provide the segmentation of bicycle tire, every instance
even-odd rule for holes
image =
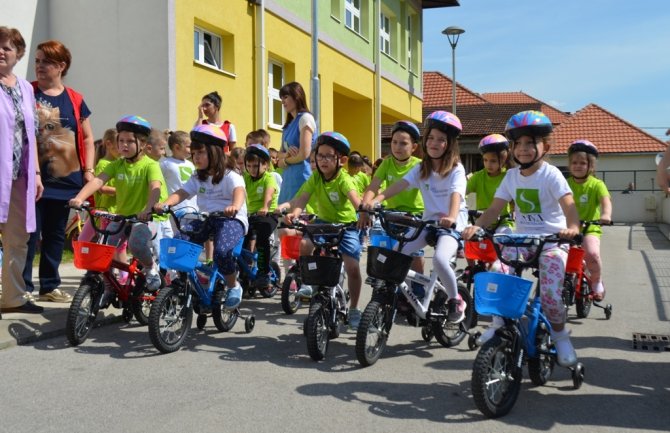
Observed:
[[[314,361],[320,361],[324,359],[327,353],[329,340],[330,328],[328,321],[329,314],[326,307],[320,302],[312,302],[306,322],[306,336],[308,353]]]
[[[149,316],[149,335],[153,345],[162,353],[170,353],[179,349],[182,345],[189,332],[193,314],[193,305],[186,306],[187,299],[186,290],[180,287],[168,286],[160,291],[152,304]]]
[[[361,318],[357,331],[355,348],[357,358],[362,367],[367,367],[376,363],[381,356],[386,346],[390,332],[391,325],[390,323],[393,316],[392,306],[386,302],[372,299],[368,304],[362,314]]]

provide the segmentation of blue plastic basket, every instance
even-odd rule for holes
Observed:
[[[202,246],[184,240],[171,238],[164,238],[160,240],[160,266],[167,269],[173,269],[179,271],[188,271],[192,270],[197,266],[200,255],[203,249]]]
[[[384,248],[389,249],[393,249],[397,245],[398,241],[387,235],[383,234],[374,234],[370,236],[370,245],[376,247]]]
[[[475,306],[478,313],[482,315],[496,315],[513,319],[518,319],[524,314],[529,296],[533,286],[533,282],[519,277],[505,274],[490,272],[481,272],[474,275],[475,295]]]

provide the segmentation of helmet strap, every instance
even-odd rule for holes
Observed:
[[[396,157],[396,156],[392,154],[394,159],[399,162],[405,162],[409,160],[412,156],[411,154],[409,157],[408,157],[404,159],[400,159]]]
[[[133,163],[138,156],[141,151],[140,148],[139,142],[136,137],[135,140],[135,142],[137,147],[135,155],[129,158],[123,158],[129,163]]]

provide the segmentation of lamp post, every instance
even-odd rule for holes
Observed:
[[[455,54],[455,50],[461,34],[465,33],[465,30],[456,26],[449,26],[441,32],[446,35],[452,48],[452,113],[456,115],[456,77]]]

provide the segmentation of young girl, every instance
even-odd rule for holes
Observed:
[[[245,170],[245,165],[244,161],[245,155],[245,148],[239,147],[235,147],[231,152],[229,156],[228,167],[232,170],[234,170],[237,174],[242,175]]]
[[[137,215],[140,220],[148,222],[133,224],[128,237],[128,247],[132,253],[142,264],[148,290],[153,291],[160,287],[160,278],[152,254],[152,238],[156,231],[156,221],[149,221],[154,204],[167,196],[164,179],[158,163],[145,155],[143,151],[152,128],[147,120],[138,116],[125,116],[116,124],[118,149],[120,157],[106,166],[103,171],[85,185],[69,203],[73,207],[80,207],[83,201],[92,194],[98,191],[111,179],[115,180],[117,213],[121,215]],[[127,231],[123,230],[118,234],[110,237],[110,244],[117,245],[124,241]],[[109,230],[113,230],[112,226],[119,223],[112,222]]]
[[[448,261],[456,255],[459,245],[460,236],[458,232],[464,228],[467,221],[467,210],[465,204],[466,177],[464,168],[460,163],[457,137],[462,129],[460,120],[450,112],[437,111],[430,114],[425,120],[422,146],[424,155],[421,163],[415,166],[400,180],[392,184],[384,191],[366,204],[367,209],[411,187],[420,190],[425,207],[423,215],[423,220],[438,220],[441,227],[437,231],[427,230],[418,238],[403,247],[402,252],[406,254],[412,253],[427,245],[427,237],[434,234],[437,239],[433,261],[433,266],[449,295],[447,320],[458,324],[465,316],[466,303],[458,297],[456,277]],[[451,229],[455,223],[456,229]]]
[[[495,198],[484,214],[477,220],[475,225],[467,228],[463,233],[464,238],[468,239],[481,227],[487,227],[494,222],[507,203],[515,200],[515,224],[517,233],[550,235],[558,232],[561,237],[571,239],[579,233],[579,218],[572,194],[567,182],[558,169],[544,161],[544,157],[550,148],[551,140],[552,124],[548,117],[539,111],[525,111],[512,116],[507,123],[505,130],[508,137],[513,140],[513,158],[518,167],[509,170],[495,194]],[[562,295],[567,249],[567,245],[546,244],[539,260],[539,272],[542,308],[552,327],[551,336],[556,346],[558,363],[563,366],[570,366],[576,363],[576,354],[569,338],[569,332],[565,328],[566,316]],[[480,339],[481,343],[494,335],[495,327],[500,324],[495,322]]]
[[[574,197],[580,220],[585,221],[600,220],[601,223],[607,224],[611,222],[612,205],[609,192],[604,182],[594,177],[595,168],[598,151],[595,145],[589,141],[583,139],[572,142],[568,149],[569,167],[571,176],[567,180]],[[585,251],[586,266],[589,272],[594,292],[594,300],[599,301],[604,300],[605,290],[602,283],[601,275],[600,238],[602,233],[601,226],[592,225],[586,231],[582,245]]]
[[[201,244],[208,240],[212,234],[215,242],[213,258],[219,269],[224,275],[228,289],[225,305],[227,309],[234,309],[241,303],[242,289],[237,282],[236,266],[232,251],[245,234],[248,227],[246,205],[246,192],[243,178],[234,171],[226,168],[226,156],[223,150],[226,145],[226,136],[220,129],[212,125],[198,125],[190,132],[192,157],[197,171],[181,188],[172,194],[163,202],[153,208],[159,213],[166,205],[172,206],[196,195],[199,210],[203,212],[212,212],[223,211],[226,217],[208,221],[209,229],[197,237],[191,237],[190,241]],[[193,223],[191,228],[197,229],[198,221]]]

